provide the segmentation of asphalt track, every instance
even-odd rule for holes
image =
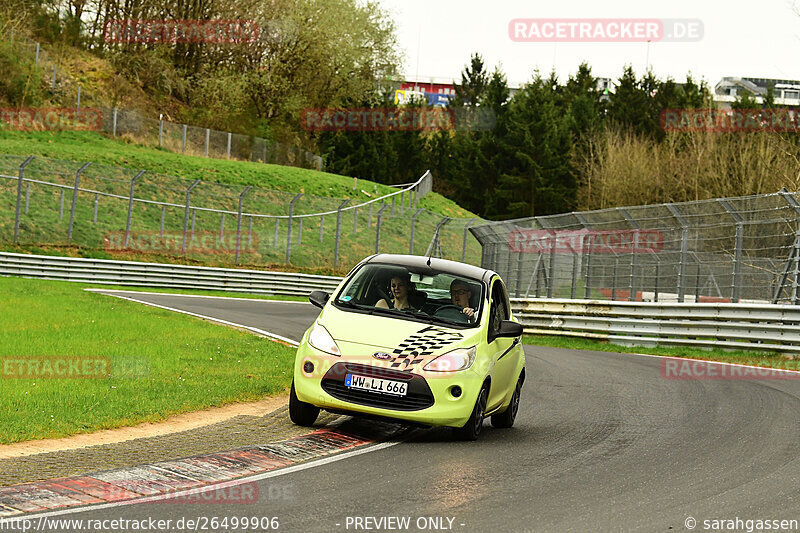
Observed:
[[[280,518],[279,531],[435,531],[432,527],[419,528],[419,517],[444,517],[443,528],[460,531],[685,531],[688,517],[696,520],[695,531],[706,531],[704,520],[800,520],[800,381],[665,380],[660,374],[658,358],[635,355],[565,350],[526,346],[527,378],[516,426],[510,430],[496,430],[487,424],[478,443],[451,442],[448,430],[414,430],[406,441],[390,447],[258,481],[260,498],[256,505],[141,504],[71,513],[63,518],[84,519],[264,516]],[[263,329],[297,340],[316,315],[314,306],[294,303],[141,295],[140,299]],[[351,517],[410,517],[410,526],[405,529],[355,527]]]

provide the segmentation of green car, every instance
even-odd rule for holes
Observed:
[[[380,254],[365,259],[354,268],[332,295],[317,290],[310,295],[310,302],[323,309],[315,322],[304,334],[297,352],[289,403],[290,418],[296,425],[313,426],[321,409],[337,413],[388,418],[425,426],[449,426],[461,440],[475,440],[481,431],[485,416],[491,416],[492,425],[499,428],[511,428],[518,412],[521,390],[525,377],[525,360],[521,342],[522,326],[512,318],[507,291],[499,275],[492,271],[453,261],[415,256]]]

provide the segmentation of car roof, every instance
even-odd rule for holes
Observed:
[[[426,270],[432,273],[437,272],[444,272],[464,277],[480,280],[487,282],[496,272],[464,263],[438,258],[429,258],[424,256],[391,254],[377,254],[368,258],[363,262],[373,264],[383,264],[409,267],[417,272],[424,273]]]

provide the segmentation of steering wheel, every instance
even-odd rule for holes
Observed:
[[[469,318],[462,311],[462,307],[456,305],[449,304],[439,307],[433,314],[433,316],[455,321],[467,323],[469,322]]]

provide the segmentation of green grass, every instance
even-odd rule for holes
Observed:
[[[95,132],[64,131],[44,132],[25,132],[0,129],[0,154],[31,155],[64,160],[96,163],[186,178],[232,185],[242,188],[248,185],[287,192],[337,198],[352,198],[354,203],[366,201],[375,196],[375,190],[380,195],[396,192],[396,188],[360,179],[353,190],[353,178],[324,172],[280,165],[217,159],[175,153],[155,147],[142,146],[122,139],[114,139]],[[431,193],[420,200],[420,207],[445,216],[469,218],[475,216],[452,201],[436,193]],[[371,196],[361,193],[362,189],[368,192]],[[420,177],[426,169],[419,169]]]
[[[0,424],[0,443],[57,437],[160,420],[171,415],[235,402],[256,400],[271,394],[282,393],[290,383],[294,349],[256,336],[175,313],[85,291],[84,284],[0,277],[0,314],[2,321],[0,332],[0,372],[0,410],[3,414]],[[8,378],[6,361],[30,358],[67,358],[71,357],[106,361],[110,366],[110,375],[86,379],[30,378]]]
[[[792,370],[800,370],[800,360],[790,359],[783,354],[777,352],[733,350],[729,351],[720,349],[704,350],[687,347],[655,347],[625,346],[597,340],[562,336],[551,336],[525,335],[522,340],[524,344],[570,349],[628,353],[640,353],[661,356],[697,359]]]

